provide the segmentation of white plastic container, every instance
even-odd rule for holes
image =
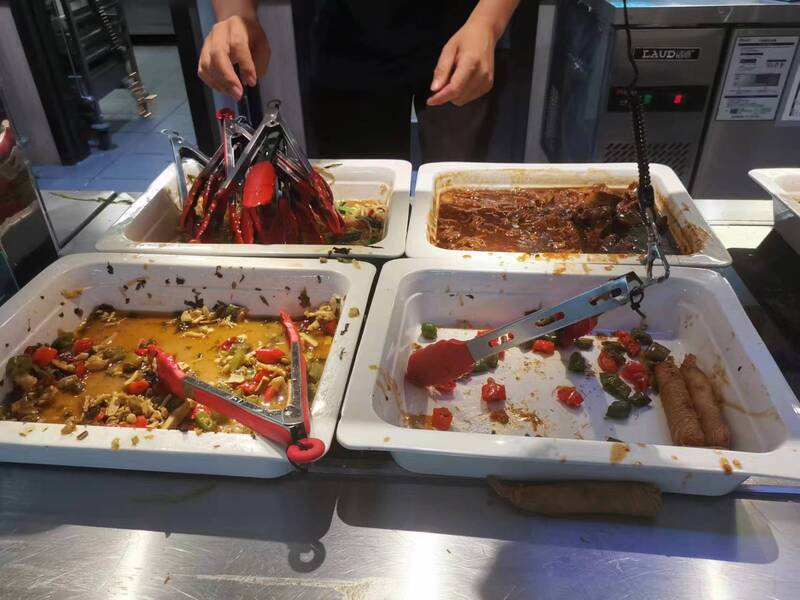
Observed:
[[[101,303],[139,312],[177,311],[185,308],[184,301],[200,295],[208,305],[220,300],[246,305],[254,316],[274,316],[283,308],[294,316],[303,313],[297,298],[305,287],[312,305],[327,301],[334,293],[344,297],[341,320],[312,407],[312,435],[330,446],[375,271],[372,265],[356,262],[345,264],[332,261],[322,265],[318,260],[184,257],[105,254],[86,254],[64,257],[49,267],[0,308],[0,343],[3,348],[2,369],[9,357],[21,353],[28,344],[52,340],[59,330],[77,327],[81,311],[86,314]],[[61,425],[0,421],[0,457],[1,461],[276,478],[292,470],[280,445],[247,434],[217,433],[199,435],[171,430],[142,430],[80,425],[73,434],[61,435]],[[83,293],[75,299],[65,298],[60,291],[81,288]],[[11,383],[5,380],[0,393],[7,394]],[[84,440],[76,439],[84,429],[90,433]],[[112,450],[113,439],[119,439],[119,450]],[[138,445],[131,439],[138,435]]]
[[[516,187],[570,187],[604,184],[614,187],[626,187],[638,179],[636,164],[630,163],[580,164],[535,164],[453,163],[433,163],[422,165],[418,174],[406,249],[407,256],[417,258],[444,258],[475,261],[488,259],[508,264],[519,262],[555,262],[569,264],[589,263],[604,264],[638,264],[642,263],[640,254],[608,254],[488,252],[465,249],[447,249],[434,245],[438,208],[438,195],[445,189],[451,187],[507,188]],[[689,250],[688,254],[667,256],[672,265],[720,268],[731,264],[732,258],[698,211],[692,199],[674,172],[664,165],[651,164],[651,177],[659,212],[669,215],[672,233],[678,243]]]
[[[386,259],[403,256],[408,222],[411,163],[398,160],[342,160],[338,161],[312,161],[325,167],[334,180],[331,186],[335,197],[342,200],[377,199],[387,204],[387,212],[384,238],[372,246],[289,244],[218,244],[214,243],[192,244],[178,241],[178,223],[180,214],[175,169],[172,164],[163,171],[149,187],[95,245],[99,252],[128,252],[222,256],[278,256],[307,257],[324,256],[336,248],[349,248],[349,256],[372,259]],[[197,174],[199,165],[193,161],[183,161],[187,174]]]
[[[414,342],[420,342],[420,322],[432,322],[441,327],[439,338],[472,336],[476,328],[495,327],[538,307],[551,306],[628,271],[625,267],[520,263],[503,268],[496,265],[426,259],[394,260],[383,267],[349,384],[337,437],[346,448],[390,451],[399,465],[414,472],[479,477],[490,475],[524,480],[569,479],[648,480],[668,492],[717,495],[730,491],[750,475],[800,478],[800,410],[796,399],[725,279],[712,270],[675,268],[669,281],[648,289],[643,305],[653,337],[670,347],[679,363],[687,352],[693,352],[725,401],[724,413],[733,431],[733,449],[725,450],[673,446],[660,400],[656,395],[650,408],[636,409],[625,422],[604,419],[611,398],[602,391],[597,374],[597,350],[586,354],[594,373],[586,375],[569,374],[564,366],[571,351],[558,351],[551,358],[513,348],[493,373],[476,374],[459,382],[453,396],[419,389],[404,381],[405,368]],[[489,375],[507,386],[509,424],[491,422],[479,390]],[[451,431],[407,428],[412,415],[430,414],[435,406],[446,406],[455,414]],[[598,329],[609,331],[634,328],[640,321],[630,308],[622,307],[601,317]],[[555,399],[558,385],[576,386],[586,399],[579,409],[566,408]]]
[[[757,169],[749,171],[749,175],[771,195],[773,200],[774,227],[784,239],[796,252],[800,254],[800,168],[776,168],[774,169]]]

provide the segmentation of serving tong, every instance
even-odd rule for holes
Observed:
[[[655,210],[654,193],[650,177],[643,104],[637,90],[638,71],[631,49],[631,37],[627,9],[627,0],[623,1],[627,34],[628,56],[634,74],[628,90],[628,102],[632,118],[639,181],[637,191],[639,212],[647,232],[647,250],[644,260],[646,271],[644,280],[632,271],[549,308],[542,309],[467,341],[450,339],[437,341],[414,352],[409,359],[406,376],[414,385],[425,386],[446,384],[471,372],[476,362],[510,348],[577,323],[589,323],[592,318],[627,304],[644,319],[644,314],[640,309],[646,288],[667,280],[670,274],[670,266],[662,247]],[[659,261],[664,273],[655,277],[654,268]]]
[[[310,437],[311,427],[307,379],[307,368],[298,331],[294,322],[286,312],[281,311],[280,316],[289,340],[291,373],[287,403],[282,409],[272,410],[264,406],[259,406],[225,390],[204,382],[180,369],[175,358],[154,345],[148,347],[150,356],[156,359],[158,377],[171,393],[183,398],[190,398],[214,411],[229,417],[268,439],[286,446],[286,457],[295,467],[318,460],[325,453],[325,444],[319,439]]]

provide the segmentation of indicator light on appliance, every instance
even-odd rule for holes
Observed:
[[[683,94],[675,94],[673,97],[673,104],[675,105],[679,105],[683,104],[684,98]]]
[[[651,104],[653,99],[653,95],[648,93],[649,94],[644,94],[643,99],[643,104],[645,105],[649,105]]]

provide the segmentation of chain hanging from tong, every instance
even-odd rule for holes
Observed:
[[[647,252],[645,260],[646,268],[646,277],[642,284],[631,291],[630,298],[631,308],[644,319],[644,314],[640,309],[644,296],[644,289],[655,283],[665,281],[670,276],[670,266],[662,248],[655,209],[654,194],[650,176],[649,161],[644,114],[644,105],[637,89],[639,73],[633,53],[631,28],[629,18],[627,0],[623,0],[623,8],[628,60],[631,66],[633,73],[627,92],[628,103],[631,114],[639,182],[637,189],[640,215],[647,231]],[[665,271],[659,278],[653,275],[654,266],[658,260]]]

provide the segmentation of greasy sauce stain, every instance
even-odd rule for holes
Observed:
[[[720,463],[721,467],[725,473],[726,475],[730,475],[733,471],[733,469],[730,463],[727,458],[723,457],[720,458]]]
[[[732,462],[734,467],[737,469],[741,470],[743,468],[741,463],[738,459],[734,459]]]
[[[424,414],[405,414],[401,416],[402,423],[406,427],[416,429],[433,429],[432,420],[432,415]]]
[[[626,443],[620,442],[613,442],[610,452],[610,462],[614,464],[622,462],[627,456],[630,451],[630,447]]]
[[[531,425],[533,430],[536,431],[545,423],[534,411],[524,409],[520,407],[508,404],[506,408],[507,412],[516,418],[520,420],[529,422]]]
[[[224,376],[214,362],[220,343],[233,336],[246,335],[248,343],[253,347],[276,346],[288,354],[288,347],[282,326],[279,322],[253,319],[234,324],[233,328],[216,326],[204,339],[183,336],[176,332],[174,323],[168,322],[174,315],[143,315],[133,316],[117,311],[120,321],[111,326],[97,319],[91,319],[80,336],[92,338],[95,345],[108,343],[113,346],[120,346],[131,352],[144,340],[153,339],[166,353],[175,355],[178,361],[186,363],[200,379],[212,383]],[[85,396],[121,391],[125,378],[111,376],[104,371],[88,372],[84,381],[86,389],[80,395],[74,395],[59,391],[51,404],[40,410],[40,422],[63,423],[65,418],[65,409],[78,416],[81,412]],[[328,335],[317,337],[318,345],[313,352],[313,358],[326,359],[333,339]]]
[[[722,400],[721,404],[725,407],[730,408],[747,416],[757,418],[766,417],[770,417],[778,419],[779,417],[774,408],[769,408],[759,411],[751,411],[736,403],[726,400]]]

